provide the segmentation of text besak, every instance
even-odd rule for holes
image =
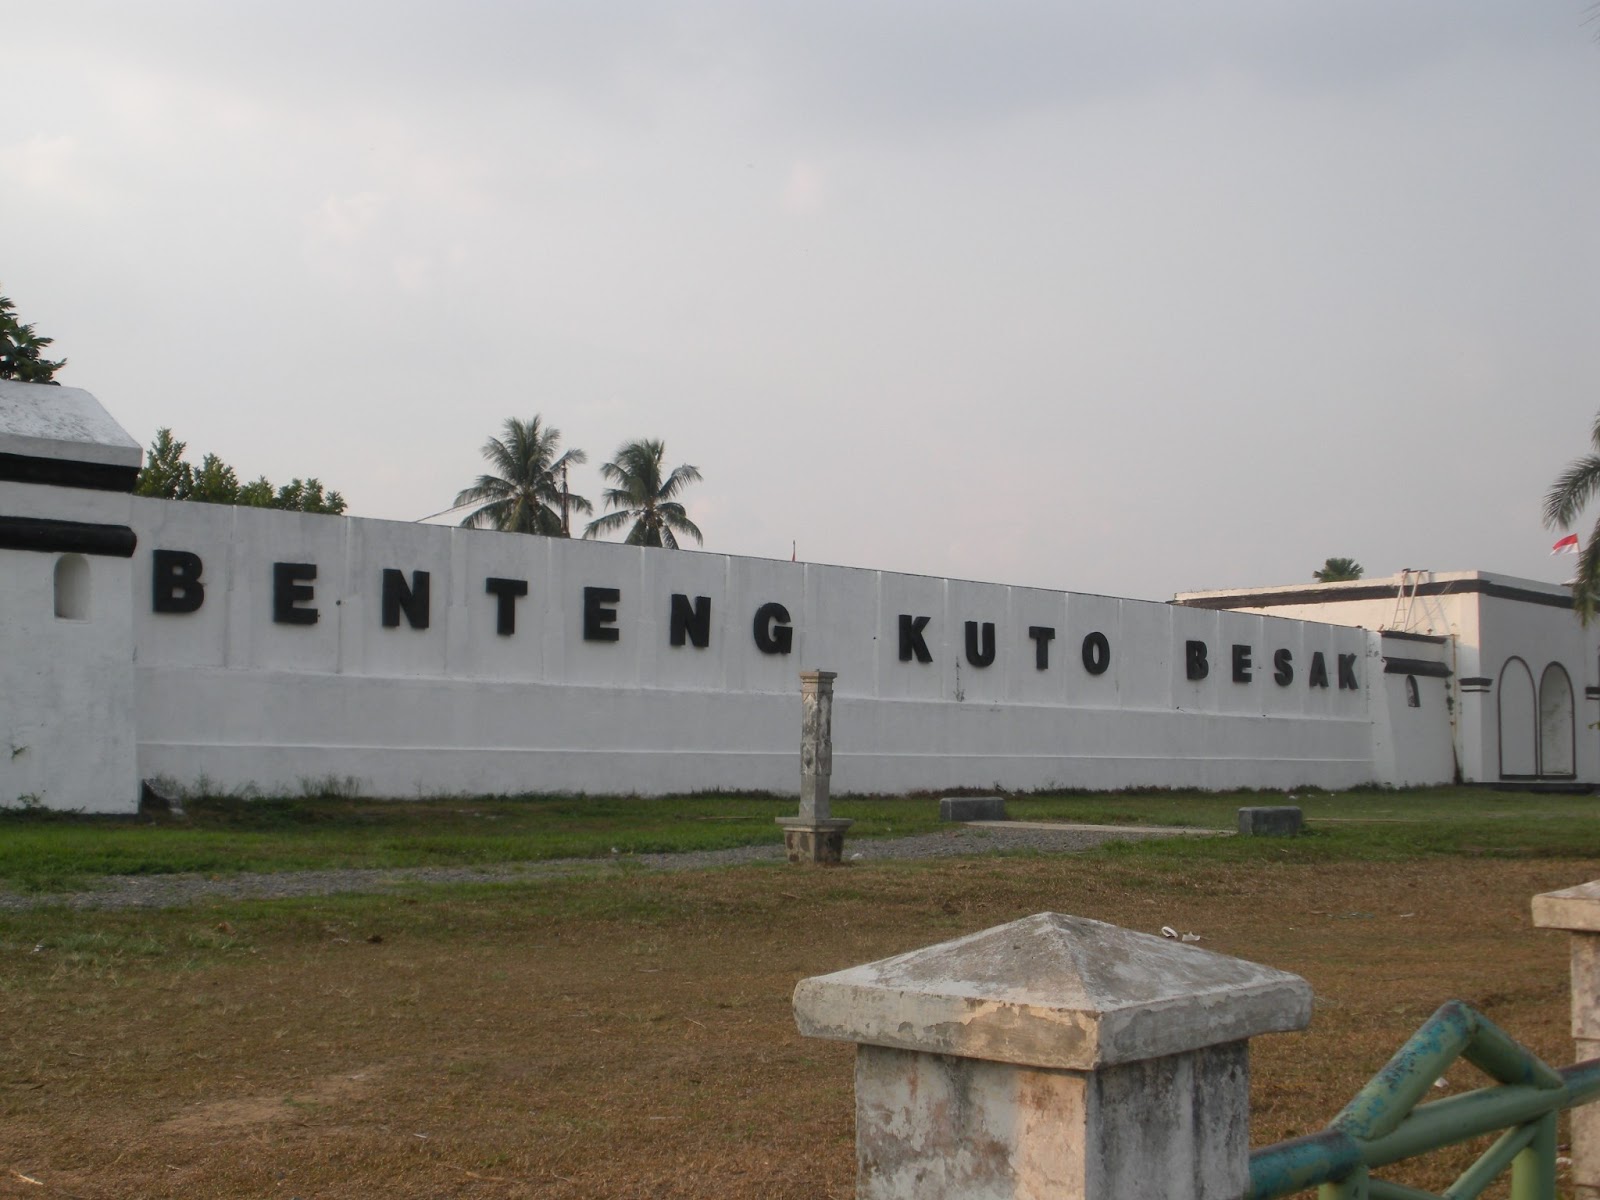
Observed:
[[[152,613],[175,616],[194,614],[203,607],[207,595],[203,559],[190,550],[154,549],[151,557]],[[978,618],[962,621],[962,648],[965,664],[978,670],[992,666],[1008,636],[1029,647],[1035,671],[1049,671],[1061,665],[1052,651],[1059,630],[1052,626],[1030,624],[1019,634]],[[376,586],[381,626],[425,631],[430,628],[431,579],[429,571],[382,568]],[[316,589],[318,570],[315,563],[278,561],[271,564],[271,621],[282,626],[314,626],[321,618]],[[670,591],[665,597],[667,641],[671,647],[710,648],[713,637],[712,598]],[[583,586],[577,594],[583,642],[604,644],[622,641],[619,616],[626,599],[620,587]],[[775,600],[756,605],[750,625],[752,645],[762,655],[791,654],[796,630],[789,608]],[[484,603],[494,611],[496,636],[515,637],[519,604],[530,592],[528,579],[486,576],[483,588]],[[894,629],[899,663],[928,666],[936,661],[928,642],[932,615],[898,612]],[[1099,676],[1110,670],[1115,652],[1107,633],[1091,630],[1079,641],[1077,660],[1085,674]],[[1232,642],[1226,652],[1227,676],[1234,684],[1252,684],[1267,668],[1257,669],[1254,645]],[[1192,683],[1211,677],[1211,648],[1204,640],[1188,639],[1184,645],[1184,675]],[[1290,687],[1298,677],[1293,652],[1285,646],[1272,649],[1270,679],[1280,688]],[[1305,687],[1327,689],[1331,686],[1327,654],[1313,650],[1305,669]],[[1333,677],[1339,690],[1360,690],[1354,653],[1337,653]]]

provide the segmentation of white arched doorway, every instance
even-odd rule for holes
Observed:
[[[1539,708],[1539,775],[1544,778],[1575,778],[1575,699],[1570,677],[1560,663],[1550,663],[1540,679],[1538,700]]]
[[[1520,657],[1511,657],[1502,669],[1496,691],[1497,699],[1500,778],[1527,779],[1538,778],[1538,754],[1537,702],[1531,670]]]

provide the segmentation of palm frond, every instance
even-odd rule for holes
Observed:
[[[703,544],[703,536],[697,525],[689,519],[682,505],[675,502],[670,502],[660,506],[660,512],[663,525],[668,529],[681,533],[691,538],[698,544]]]
[[[1600,608],[1600,521],[1597,522],[1580,554],[1577,572],[1573,586],[1574,610],[1581,623],[1587,626]]]
[[[1587,455],[1570,463],[1553,484],[1545,499],[1543,516],[1545,527],[1567,529],[1600,489],[1600,455]]]
[[[593,538],[605,533],[610,533],[628,524],[633,519],[633,514],[628,511],[609,513],[588,523],[583,533],[584,539]]]
[[[684,464],[674,469],[666,480],[659,488],[656,494],[660,500],[671,500],[689,483],[701,481],[701,474],[695,466]]]
[[[494,476],[480,476],[474,485],[458,493],[454,502],[457,506],[475,503],[481,500],[501,499],[510,494],[511,490],[506,481]]]

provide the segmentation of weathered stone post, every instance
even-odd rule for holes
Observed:
[[[801,982],[793,995],[797,1024],[804,1035],[856,1042],[857,1200],[1236,1200],[1248,1186],[1248,1039],[1259,1033],[1300,1029],[1310,1020],[1311,988],[1298,976],[1088,919],[1047,912],[936,946]]]
[[[801,737],[801,789],[799,815],[793,818],[777,818],[783,828],[787,855],[790,862],[838,863],[841,859],[845,831],[854,823],[847,819],[835,819],[830,817],[830,791],[832,758],[831,723],[834,671],[801,671],[802,730]]]
[[[1570,933],[1571,1019],[1577,1062],[1600,1057],[1600,881],[1595,881],[1532,898],[1533,923],[1538,927],[1566,930]],[[1600,1200],[1600,1105],[1584,1105],[1570,1110],[1572,1174],[1574,1200]]]

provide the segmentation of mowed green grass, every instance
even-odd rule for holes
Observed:
[[[200,798],[189,801],[185,817],[94,817],[0,809],[0,886],[30,892],[77,888],[105,875],[478,865],[724,848],[782,841],[775,817],[794,813],[793,798],[715,793],[661,798],[570,796],[490,797],[387,801],[320,795],[279,798]],[[1230,831],[1242,805],[1292,803],[1304,809],[1308,832],[1297,839],[1152,839],[1107,846],[1100,854],[1171,861],[1292,861],[1384,860],[1439,854],[1532,857],[1600,855],[1600,802],[1595,797],[1504,792],[1475,788],[1276,793],[1147,792],[1008,796],[1008,811],[1014,820],[1186,826]],[[949,828],[938,821],[938,796],[835,798],[834,814],[854,819],[851,839],[903,836]]]

